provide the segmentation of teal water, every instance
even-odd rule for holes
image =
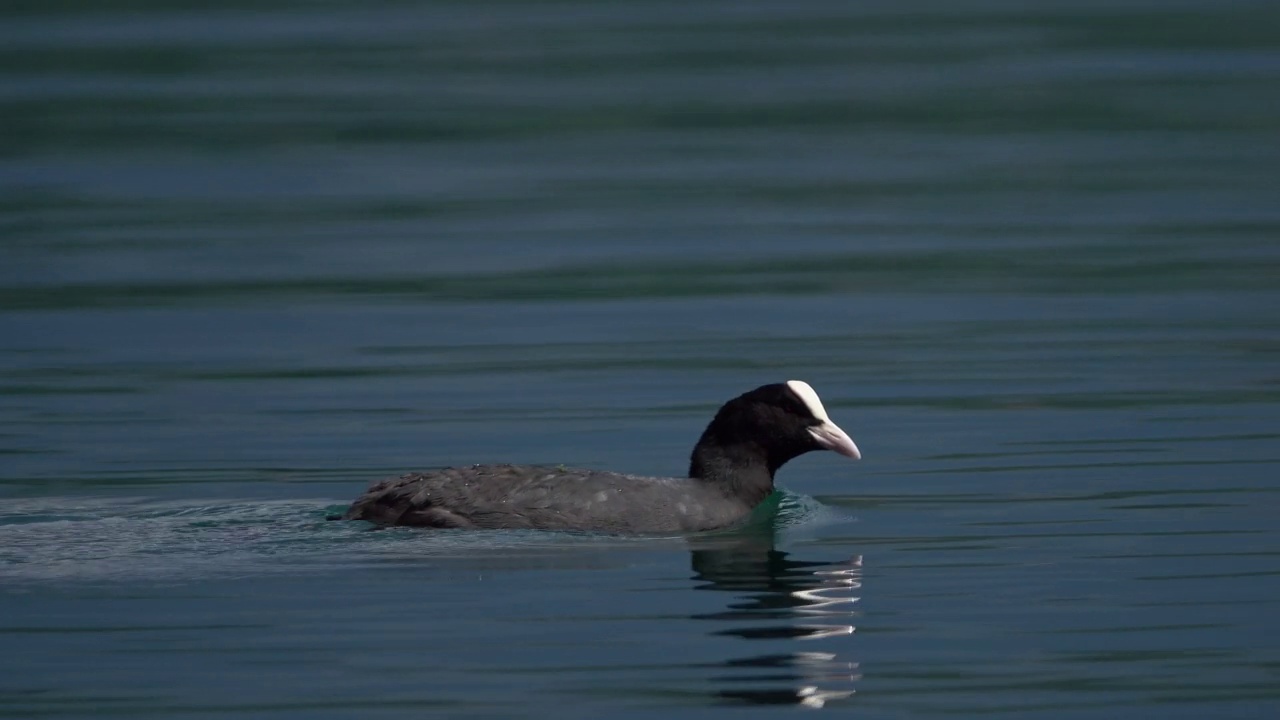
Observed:
[[[0,11],[0,717],[769,717],[802,708],[864,717],[1271,718],[1280,702],[1280,144],[1278,11],[1271,3],[1169,3],[440,3],[26,4]],[[562,463],[660,475],[683,472],[692,443],[719,403],[755,385],[793,378],[810,381],[865,457],[804,456],[779,473],[786,493],[775,512],[737,533],[705,538],[631,539],[534,533],[432,533],[325,521],[373,480],[406,470],[485,461]]]

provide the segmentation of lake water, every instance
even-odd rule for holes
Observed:
[[[1270,718],[1280,713],[1280,80],[1280,8],[1265,2],[1118,2],[298,3],[14,4],[0,15],[0,718],[765,717],[808,710],[861,717]],[[712,538],[635,539],[531,533],[438,533],[327,521],[371,481],[406,470],[488,461],[561,463],[650,474],[681,474],[693,442],[720,402],[757,385],[794,378],[810,381],[865,453],[859,464],[827,453],[800,457],[778,475],[787,495],[751,527]]]

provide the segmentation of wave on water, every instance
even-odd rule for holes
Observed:
[[[221,501],[217,502],[165,501],[146,498],[85,498],[49,497],[11,500],[0,509],[0,583],[54,581],[181,580],[215,576],[310,571],[415,562],[427,558],[467,558],[492,563],[497,548],[512,567],[527,567],[533,557],[598,547],[654,547],[661,543],[684,549],[683,538],[630,538],[582,533],[555,533],[521,530],[489,532],[447,531],[426,532],[412,528],[372,529],[365,523],[333,522],[327,518],[346,509],[345,503],[326,499]],[[773,524],[779,531],[840,521],[833,510],[807,496],[784,493],[780,499]]]
[[[330,503],[322,501],[251,501],[199,504],[131,498],[66,498],[52,497],[10,501],[0,512],[0,580],[106,580],[152,576],[167,577],[202,575],[214,571],[249,572],[286,567],[309,554],[298,547],[313,542],[324,523],[323,509]],[[290,563],[280,563],[281,556],[290,556]]]
[[[810,529],[851,522],[856,518],[842,508],[826,505],[810,496],[782,490],[776,514],[773,523],[775,528],[780,531],[789,531],[803,528]]]

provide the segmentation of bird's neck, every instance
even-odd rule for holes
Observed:
[[[715,486],[731,497],[741,500],[754,508],[774,491],[773,481],[776,468],[772,466],[766,453],[758,447],[739,445],[728,447],[700,442],[693,452],[689,472],[689,477]]]

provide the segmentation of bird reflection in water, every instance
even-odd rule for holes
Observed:
[[[715,693],[723,700],[761,704],[795,704],[815,708],[854,694],[853,684],[860,678],[858,663],[848,659],[847,650],[856,626],[852,625],[861,584],[862,556],[835,563],[797,560],[775,548],[772,528],[699,540],[692,548],[692,564],[698,589],[734,593],[735,599],[724,611],[692,616],[728,626],[711,634],[737,637],[753,641],[823,641],[816,647],[752,655],[723,662],[723,668],[734,671],[714,678],[723,687]]]

